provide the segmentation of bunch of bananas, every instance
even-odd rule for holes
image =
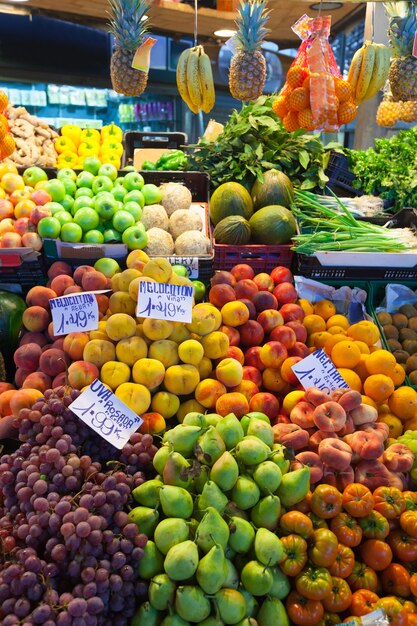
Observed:
[[[204,51],[203,46],[199,45],[183,51],[179,58],[176,73],[176,78],[178,90],[182,99],[193,112],[197,113],[201,110],[205,113],[209,113],[213,107],[215,102],[215,97],[214,84],[210,59]]]
[[[351,86],[355,102],[358,105],[362,102],[375,96],[384,85],[388,77],[390,62],[390,50],[384,45],[366,41],[362,47],[354,53],[347,79]]]

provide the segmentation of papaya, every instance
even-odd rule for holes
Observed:
[[[270,245],[288,244],[296,233],[296,222],[293,214],[285,207],[278,205],[271,205],[262,208],[253,214],[249,221],[252,233],[252,237],[255,242]]]
[[[247,220],[253,215],[253,204],[252,199],[248,191],[240,184],[236,182],[228,182],[219,186],[213,193],[210,199],[210,217],[212,222],[215,226],[223,219],[230,216],[241,216]]]

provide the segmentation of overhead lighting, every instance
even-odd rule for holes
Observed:
[[[236,31],[235,30],[225,29],[222,29],[214,31],[214,35],[221,38],[227,38],[231,37],[236,34]]]
[[[143,15],[141,19],[142,22],[148,20],[149,18],[149,16],[147,15]],[[26,0],[17,0],[18,1],[28,1]],[[13,1],[17,1],[15,0],[13,0]]]
[[[21,15],[30,15],[30,8],[16,6],[9,4],[0,3],[0,13],[4,14]],[[22,0],[18,0],[18,2],[24,1]]]
[[[26,2],[29,0],[7,0],[7,2],[18,3],[22,2]]]
[[[343,3],[339,2],[325,1],[316,3],[310,5],[310,8],[317,11],[322,10],[330,10],[339,9],[343,7]]]

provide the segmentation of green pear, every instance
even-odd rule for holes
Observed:
[[[221,588],[214,596],[213,600],[221,620],[226,624],[235,624],[245,617],[246,609],[246,604],[244,596],[237,590],[229,588]]]
[[[199,623],[208,617],[211,611],[211,606],[203,591],[200,587],[187,585],[178,587],[175,600],[175,610],[182,619]]]
[[[159,514],[157,510],[152,508],[140,506],[131,510],[128,515],[129,519],[138,526],[140,532],[146,534],[148,537],[153,536],[154,531],[158,523],[159,518]]]
[[[138,574],[141,578],[149,580],[158,574],[163,573],[164,569],[164,557],[157,548],[155,542],[148,540],[144,548],[144,552],[142,557],[138,564]]]
[[[201,428],[205,428],[206,426],[205,417],[202,413],[196,412],[189,412],[184,418],[182,422],[183,425],[187,425],[198,426]]]
[[[189,524],[182,518],[166,518],[160,522],[155,529],[154,536],[155,544],[162,554],[166,555],[172,546],[182,542],[188,540],[189,536]]]
[[[229,544],[236,553],[241,554],[246,554],[251,548],[255,538],[255,531],[252,525],[246,520],[239,517],[232,517],[229,522],[229,529],[230,535],[229,540]]]
[[[168,444],[163,445],[158,449],[153,458],[153,465],[156,471],[162,476],[164,467],[166,462],[169,455],[172,450],[172,446]]]
[[[283,445],[278,443],[274,443],[272,447],[272,453],[269,460],[273,461],[280,469],[283,476],[285,474],[289,471],[290,465],[290,459],[286,458],[287,454],[286,449]]]
[[[236,457],[238,461],[248,466],[257,465],[267,459],[271,453],[270,448],[262,441],[256,437],[250,436],[245,436],[237,445],[235,451]]]
[[[237,623],[236,626],[258,626],[258,623],[256,619],[252,617],[245,617],[245,618]]]
[[[199,521],[193,518],[192,518],[188,520],[187,521],[187,522],[189,530],[189,536],[192,540],[193,539],[195,538],[196,531],[198,527],[199,523]]]
[[[288,508],[299,502],[305,498],[310,488],[310,471],[308,466],[305,466],[300,469],[295,470],[288,473],[283,476],[280,486],[278,488],[277,493],[284,507]]]
[[[195,492],[201,494],[203,490],[205,483],[209,480],[210,474],[210,467],[206,465],[199,464],[198,468],[199,474],[194,477],[194,486]]]
[[[231,492],[231,497],[238,507],[243,510],[251,509],[259,501],[260,495],[260,491],[254,480],[247,475],[244,474],[239,476]]]
[[[162,481],[156,479],[152,479],[144,482],[140,485],[135,488],[132,492],[132,496],[137,503],[143,506],[153,508],[159,505],[159,490],[163,485]]]
[[[224,626],[224,622],[219,618],[215,616],[209,616],[209,617],[202,621],[199,626]]]
[[[240,593],[244,596],[246,604],[246,617],[253,617],[257,612],[259,604],[255,597],[251,594],[240,584],[239,589]]]
[[[229,451],[225,451],[217,460],[211,468],[210,476],[210,480],[214,481],[222,491],[228,491],[232,489],[239,475],[239,468],[235,459]]]
[[[190,487],[192,479],[191,472],[189,471],[191,467],[190,463],[185,459],[183,455],[177,452],[173,452],[169,454],[165,464],[162,476],[163,476],[163,481],[166,485],[170,485],[182,487],[186,489]]]
[[[216,427],[217,425],[223,418],[219,415],[215,413],[210,413],[212,414],[206,414],[204,415],[205,423],[206,426],[211,426]]]
[[[220,513],[223,513],[228,501],[228,499],[219,488],[215,482],[210,480],[205,483],[202,493],[199,498],[198,505],[199,510],[204,510],[209,507],[213,507],[217,509]]]
[[[202,427],[196,426],[179,424],[172,429],[166,431],[163,437],[163,442],[171,444],[175,452],[178,452],[187,458],[192,456],[194,446],[198,439],[202,433]]]
[[[237,553],[228,545],[226,548],[225,553],[225,557],[228,559],[232,560],[236,557]]]
[[[254,560],[246,563],[241,572],[241,581],[246,590],[251,594],[255,596],[263,596],[268,594],[273,582],[272,575],[268,568],[258,561]]]
[[[251,419],[247,431],[247,435],[251,435],[257,437],[270,447],[274,444],[274,432],[271,425],[259,419]]]
[[[281,626],[290,626],[290,622],[284,604],[277,598],[269,597],[264,600],[256,617],[259,626],[270,626],[274,624]]]
[[[223,549],[220,545],[214,545],[205,556],[200,559],[196,573],[197,582],[206,594],[211,595],[217,592],[222,586],[226,579],[227,571],[226,561]]]
[[[290,582],[287,576],[283,573],[279,567],[270,567],[269,569],[272,575],[273,581],[272,586],[269,592],[269,596],[277,598],[281,600],[285,599],[290,592],[291,588]]]
[[[251,419],[257,419],[262,421],[270,425],[271,421],[269,417],[264,413],[256,411],[257,412],[249,412],[245,415]]]
[[[173,613],[169,614],[171,615],[166,616],[160,624],[160,626],[191,626],[191,623],[182,619],[180,616]]]
[[[217,461],[226,449],[224,441],[214,426],[210,426],[203,435],[199,438],[195,448],[195,455],[198,461],[204,464],[211,466]]]
[[[168,610],[169,607],[173,605],[175,599],[176,585],[166,574],[159,574],[152,579],[148,589],[148,595],[151,605],[156,609],[160,611]]]
[[[264,494],[274,493],[278,488],[282,479],[282,474],[278,465],[272,461],[268,460],[259,464],[255,469],[253,473],[253,477],[261,492]]]
[[[249,519],[249,514],[239,508],[236,504],[236,503],[231,500],[227,503],[227,504],[224,511],[224,516],[227,517],[240,517],[247,520]]]
[[[272,494],[261,499],[253,508],[251,512],[251,520],[257,528],[263,527],[273,531],[277,529],[279,520],[281,513],[281,505],[279,497]]]
[[[285,557],[285,552],[284,547],[280,539],[272,532],[266,528],[258,528],[255,538],[254,547],[255,553],[257,560],[268,567],[273,566],[281,562]]]
[[[160,502],[164,515],[168,517],[180,517],[186,519],[192,516],[193,508],[193,501],[190,493],[183,488],[169,485],[166,485],[160,489]]]
[[[239,574],[236,568],[231,560],[226,559],[226,565],[227,571],[226,578],[222,586],[223,588],[227,588],[238,589],[240,583],[240,579]]]
[[[219,544],[225,551],[229,538],[229,529],[227,524],[215,507],[208,507],[196,531],[196,541],[199,548],[206,554],[214,545]]]
[[[130,622],[130,626],[159,626],[163,617],[163,613],[157,610],[151,605],[149,601],[145,601],[139,608],[135,613]]]
[[[188,540],[181,543],[174,545],[168,552],[163,563],[163,567],[169,578],[175,581],[183,581],[192,577],[197,569],[199,558],[197,546],[193,541]]]
[[[236,416],[232,412],[221,419],[216,425],[216,429],[222,438],[225,444],[227,450],[233,449],[243,438],[244,434],[243,429],[240,422]]]

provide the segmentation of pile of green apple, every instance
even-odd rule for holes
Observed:
[[[118,170],[111,164],[103,164],[93,171],[84,170],[78,174],[70,168],[64,168],[58,171],[57,178],[44,181],[43,188],[52,199],[41,207],[37,207],[40,219],[37,223],[38,234],[43,238],[59,239],[64,242],[97,244],[122,242],[131,250],[144,248],[147,244],[147,236],[145,227],[140,221],[143,206],[159,203],[162,197],[160,189],[155,184],[146,184],[142,175],[135,170],[129,171],[123,176],[119,176]]]

